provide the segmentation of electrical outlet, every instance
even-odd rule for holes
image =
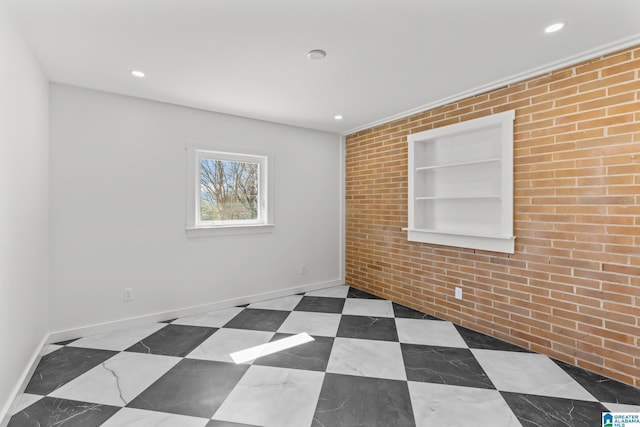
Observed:
[[[462,294],[462,289],[460,287],[456,287],[455,290],[455,298],[459,300],[461,300],[463,299]]]
[[[133,299],[133,288],[128,288],[124,289],[124,301],[132,301]]]
[[[306,274],[306,265],[303,264],[299,266],[299,274],[302,275]]]

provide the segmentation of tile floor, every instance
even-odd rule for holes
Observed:
[[[120,331],[91,336],[49,346],[11,418],[9,426],[176,426],[195,427],[290,426],[294,427],[379,426],[599,426],[602,411],[640,412],[640,390],[435,318],[347,286],[331,288]],[[243,364],[234,364],[228,354],[285,337],[305,331],[314,337],[314,341]]]

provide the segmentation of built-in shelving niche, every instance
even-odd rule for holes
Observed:
[[[408,140],[409,209],[408,240],[413,241],[509,253],[514,253],[513,218],[513,122],[516,113],[512,110],[501,113],[409,135]]]

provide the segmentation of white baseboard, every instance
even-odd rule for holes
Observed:
[[[8,424],[16,404],[18,403],[18,399],[22,394],[26,388],[47,346],[50,341],[50,335],[46,334],[43,338],[38,348],[34,351],[13,390],[11,393],[9,398],[0,411],[0,426],[4,427]]]
[[[344,284],[344,279],[337,279],[335,280],[293,287],[241,297],[228,299],[210,303],[173,310],[113,321],[90,325],[53,332],[49,335],[49,343],[62,341],[105,332],[148,324],[180,317],[199,314],[214,310],[252,303],[299,293],[312,291]]]

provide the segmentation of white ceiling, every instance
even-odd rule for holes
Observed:
[[[468,94],[640,42],[640,0],[5,0],[51,81],[298,126],[344,133]],[[564,31],[545,35],[544,27],[561,19],[569,23]],[[325,49],[329,55],[322,61],[310,61],[306,55],[309,49]],[[128,72],[134,68],[146,71],[146,79],[134,79]],[[345,116],[341,122],[333,119],[337,113]]]

